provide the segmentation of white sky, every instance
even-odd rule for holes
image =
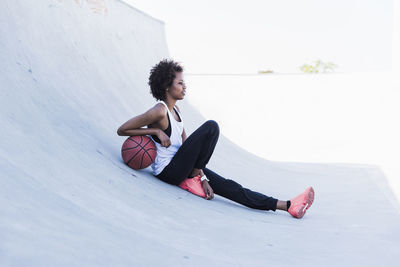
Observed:
[[[317,59],[333,62],[338,65],[337,71],[345,72],[379,70],[391,68],[393,0],[387,0],[287,0],[283,1],[261,0],[236,1],[218,0],[190,1],[176,0],[165,1],[159,0],[124,0],[142,11],[165,22],[167,39],[171,57],[183,63],[188,73],[254,73],[260,70],[270,69],[276,72],[299,72],[299,66]]]

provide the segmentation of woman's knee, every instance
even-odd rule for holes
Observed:
[[[202,125],[205,127],[210,130],[215,134],[219,135],[219,126],[217,122],[213,120],[209,120],[207,121]]]

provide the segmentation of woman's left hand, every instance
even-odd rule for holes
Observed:
[[[205,199],[210,200],[214,197],[214,193],[213,190],[209,184],[207,180],[205,180],[202,182],[202,186],[206,195]]]

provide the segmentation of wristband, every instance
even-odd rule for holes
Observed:
[[[202,183],[204,180],[210,181],[209,180],[206,176],[205,174],[204,176],[202,176],[200,180],[201,180]]]

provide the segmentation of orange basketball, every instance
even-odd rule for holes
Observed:
[[[153,163],[157,155],[155,143],[147,136],[132,136],[127,138],[123,144],[121,150],[122,158],[125,163],[130,167],[136,170],[143,169],[149,166]]]

